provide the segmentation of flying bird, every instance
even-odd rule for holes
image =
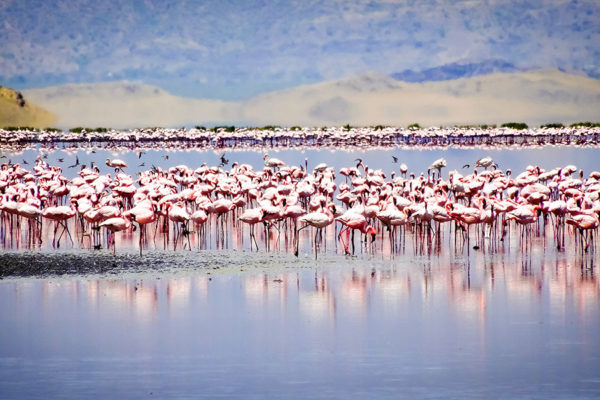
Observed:
[[[221,163],[220,165],[221,167],[227,165],[229,162],[229,160],[225,158],[225,154],[227,153],[223,153],[220,157]]]
[[[70,168],[74,168],[78,166],[79,165],[80,165],[79,161],[78,156],[76,156],[76,160],[75,164],[74,164],[68,167]]]

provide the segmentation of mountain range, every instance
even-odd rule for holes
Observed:
[[[265,93],[241,101],[229,101],[187,98],[173,95],[157,87],[130,82],[115,82],[91,84],[71,84],[23,91],[25,98],[57,115],[57,126],[67,128],[77,126],[128,128],[132,127],[231,124],[251,126],[274,125],[290,126],[294,125],[313,126],[349,124],[359,126],[381,124],[403,126],[416,122],[424,126],[439,126],[516,121],[526,122],[533,126],[550,122],[566,123],[584,120],[600,120],[600,80],[566,73],[555,69],[541,69],[531,71],[507,73],[498,72],[455,79],[421,82],[404,82],[382,73],[373,73]],[[483,68],[465,67],[472,76]],[[440,72],[437,76],[450,76],[452,68]],[[498,64],[485,66],[491,68]]]
[[[181,0],[174,2],[159,0],[117,1],[110,0],[1,0],[0,8],[0,84],[20,90],[72,83],[131,81],[157,86],[176,96],[239,101],[270,91],[335,80],[372,71],[387,74],[399,72],[401,81],[422,82],[423,76],[405,71],[421,71],[437,80],[436,75],[457,78],[456,72],[440,66],[465,66],[498,59],[515,66],[515,71],[492,69],[487,72],[515,72],[542,67],[553,67],[570,73],[581,71],[591,77],[600,78],[600,2],[596,0],[326,0],[237,1],[233,0]]]

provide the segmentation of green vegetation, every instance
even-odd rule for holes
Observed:
[[[57,128],[49,127],[45,128],[44,127],[44,131],[51,132],[62,132],[62,130]]]
[[[198,125],[194,127],[195,129],[200,130],[206,131],[206,127],[204,126],[200,126]]]
[[[293,131],[301,131],[302,129],[302,127],[298,126],[294,126],[290,127],[290,130]]]
[[[520,122],[509,122],[501,124],[503,125],[500,126],[504,128],[509,128],[513,129],[520,130],[528,129],[528,125],[526,123]]]
[[[377,125],[371,128],[376,131],[386,129],[384,128],[388,128],[386,126],[382,125]]]
[[[464,129],[492,129],[496,128],[496,125],[494,124],[484,124],[478,125],[474,124],[476,125],[458,125],[454,126],[457,128]]]
[[[421,126],[417,123],[413,123],[409,125],[408,126],[407,128],[411,130],[416,130],[421,129]]]
[[[76,127],[70,129],[70,132],[75,133],[82,133],[83,129],[87,132],[93,132],[104,133],[109,131],[109,128],[99,127],[95,128],[83,127]]]
[[[270,130],[274,131],[274,130],[282,128],[279,126],[271,125],[267,125],[256,129],[263,130]]]
[[[347,124],[343,126],[344,130],[349,131],[352,129],[351,125],[349,124]]]
[[[594,122],[587,121],[583,122],[577,122],[570,125],[570,127],[600,127],[600,123],[598,122]]]
[[[17,126],[8,126],[1,129],[8,131],[17,131],[21,130],[34,131],[38,131],[39,129],[33,127],[27,126],[15,127]]]
[[[213,129],[214,132],[218,132],[219,130],[223,130],[230,133],[235,131],[235,126],[215,126]]]
[[[542,128],[562,128],[565,126],[561,123],[548,123],[540,126]]]

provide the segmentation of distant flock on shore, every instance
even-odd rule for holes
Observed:
[[[180,146],[215,148],[336,147],[410,146],[522,146],[559,144],[596,146],[600,141],[600,127],[593,124],[589,126],[565,127],[551,127],[527,129],[502,128],[414,128],[374,127],[356,128],[352,127],[306,128],[297,127],[287,128],[241,128],[227,127],[208,129],[202,128],[180,129],[153,128],[125,130],[101,129],[87,132],[84,128],[75,132],[54,130],[0,130],[0,148],[24,147],[30,144],[77,143],[118,143],[123,145],[144,147],[159,142],[163,143],[178,142]]]

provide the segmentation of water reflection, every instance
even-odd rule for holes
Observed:
[[[93,377],[100,373],[106,381],[115,381],[125,397],[135,397],[139,387],[125,382],[135,382],[158,393],[167,386],[171,392],[163,397],[176,397],[191,387],[204,390],[210,398],[226,394],[220,390],[235,375],[238,398],[254,390],[258,373],[272,375],[277,392],[293,389],[290,382],[314,382],[303,394],[314,396],[334,381],[344,395],[351,395],[361,376],[375,376],[374,396],[386,397],[403,387],[416,387],[429,397],[468,387],[480,393],[486,387],[505,391],[509,397],[523,392],[523,379],[533,378],[549,384],[559,377],[572,393],[583,385],[597,395],[599,388],[580,379],[591,379],[600,364],[600,285],[587,255],[568,254],[562,257],[524,257],[516,253],[483,255],[470,265],[433,257],[399,260],[338,260],[326,266],[314,264],[312,268],[266,267],[218,273],[195,271],[171,275],[142,273],[98,279],[72,278],[39,279],[19,278],[0,282],[0,364],[6,367],[0,371],[0,382],[9,398],[21,392],[36,397],[37,377],[73,368],[73,360],[85,359],[87,364],[74,375],[75,386],[70,394],[80,398],[88,387],[99,387]],[[554,391],[535,384],[528,393],[551,395]],[[137,373],[153,375],[155,381],[147,381]],[[252,265],[255,255],[246,255],[245,264]],[[499,374],[504,376],[501,384],[493,378]],[[170,371],[161,379],[160,370]],[[169,379],[180,382],[176,388]]]
[[[2,282],[1,287],[4,299],[19,308],[29,301],[38,301],[43,309],[52,309],[62,303],[85,306],[92,310],[111,308],[143,320],[155,318],[161,312],[186,312],[200,304],[208,304],[213,298],[212,292],[224,293],[229,292],[247,307],[258,309],[277,304],[282,313],[291,312],[317,319],[336,319],[338,308],[362,318],[374,312],[398,312],[402,303],[419,303],[423,309],[440,303],[455,311],[457,317],[474,316],[481,320],[485,319],[490,301],[500,298],[512,303],[536,303],[548,301],[555,312],[568,309],[568,302],[581,311],[600,305],[600,284],[587,256],[561,257],[551,260],[547,257],[529,258],[525,256],[500,253],[474,264],[444,266],[443,260],[419,260],[415,263],[395,261],[371,261],[368,267],[360,266],[360,261],[341,262],[330,268],[318,268],[314,270],[268,271],[261,273],[242,272],[238,274],[208,275],[202,271],[190,276],[154,278],[126,278],[87,280],[79,278],[64,278],[37,280],[19,279]]]

